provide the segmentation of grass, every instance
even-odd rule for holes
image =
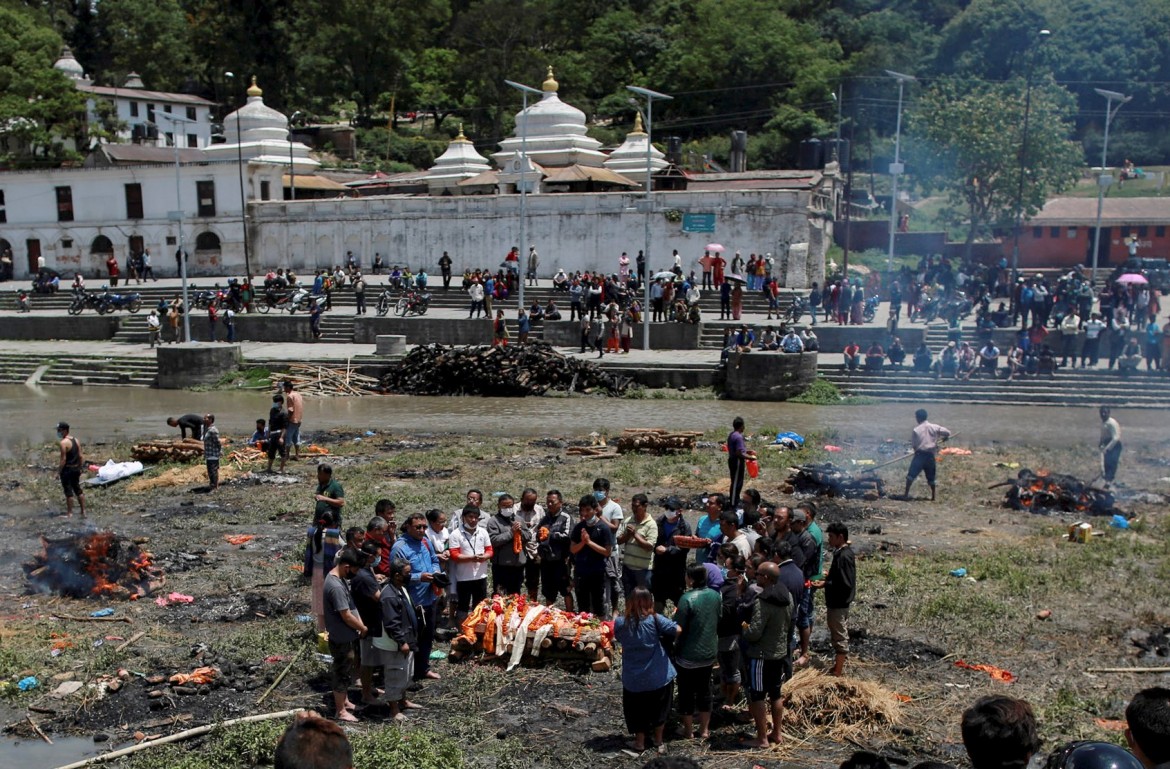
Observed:
[[[235,372],[231,372],[226,374],[213,384],[204,386],[196,386],[189,389],[197,391],[201,390],[206,391],[211,390],[234,389],[267,390],[271,388],[272,371],[265,367],[249,367]]]
[[[877,399],[865,396],[843,395],[835,383],[818,376],[808,389],[799,395],[789,399],[789,402],[805,404],[826,406],[831,405],[867,405],[877,403]]]

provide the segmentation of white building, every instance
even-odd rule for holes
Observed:
[[[200,149],[166,148],[143,144],[106,144],[91,152],[83,167],[0,172],[0,249],[11,249],[17,279],[35,274],[38,258],[44,255],[47,265],[67,276],[77,270],[88,276],[105,276],[105,262],[111,254],[123,265],[130,254],[149,249],[156,274],[174,276],[181,232],[176,212],[182,212],[182,245],[188,253],[188,271],[192,276],[244,272],[244,214],[240,190],[248,201],[265,201],[283,198],[283,178],[291,165],[298,175],[309,177],[318,165],[305,145],[289,141],[286,116],[265,106],[259,89],[253,82],[246,104],[226,119],[228,142]],[[251,249],[253,274],[266,266],[260,254]],[[176,178],[176,154],[180,167]]]
[[[214,103],[194,95],[147,90],[138,74],[131,73],[122,87],[97,86],[91,82],[69,48],[65,48],[53,67],[72,79],[77,89],[87,94],[87,119],[90,124],[99,124],[98,99],[112,103],[117,122],[122,126],[118,132],[118,140],[125,142],[134,142],[164,147],[205,148],[211,145],[212,127],[211,117]]]

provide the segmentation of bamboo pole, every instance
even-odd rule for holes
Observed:
[[[34,731],[43,741],[49,745],[54,745],[52,741],[32,718],[31,714],[26,714],[26,719]]]
[[[1122,667],[1100,668],[1087,668],[1085,672],[1097,673],[1170,673],[1170,666],[1162,667]]]
[[[307,647],[303,647],[288,664],[269,687],[261,696],[257,701],[257,706],[263,703],[266,698],[272,693],[283,680],[302,655]]]
[[[132,637],[115,647],[115,653],[119,653],[123,651],[128,647],[136,642],[146,635],[146,631],[139,631],[132,636]]]
[[[78,769],[103,763],[159,745],[167,744],[181,741],[206,734],[218,728],[231,726],[243,723],[248,723],[286,718],[304,712],[304,709],[294,709],[279,712],[243,717],[222,722],[197,727],[154,740],[143,742],[133,746],[100,755],[59,767],[56,769]]]

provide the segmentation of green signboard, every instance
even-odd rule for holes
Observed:
[[[715,233],[716,214],[683,213],[682,222],[682,231],[689,233]]]

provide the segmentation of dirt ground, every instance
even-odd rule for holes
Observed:
[[[623,507],[634,493],[692,498],[725,485],[725,460],[711,434],[693,455],[590,458],[566,456],[565,448],[589,436],[561,436],[537,441],[338,430],[305,436],[331,454],[290,463],[287,482],[274,483],[248,467],[224,467],[224,487],[208,494],[197,467],[156,466],[143,478],[88,491],[89,520],[64,519],[51,446],[0,466],[0,483],[6,491],[5,538],[0,544],[0,680],[5,687],[0,714],[13,736],[35,739],[27,715],[49,734],[91,736],[119,745],[223,719],[299,707],[330,711],[326,665],[316,657],[313,625],[299,619],[309,611],[309,591],[298,570],[319,460],[330,462],[346,491],[345,524],[365,525],[378,498],[392,498],[400,513],[458,507],[471,486],[485,491],[560,488],[568,501],[582,495],[596,476],[608,477]],[[965,763],[957,728],[962,709],[983,693],[1004,693],[1026,698],[1035,705],[1048,746],[1073,738],[1121,740],[1117,725],[1129,695],[1141,687],[1169,682],[1170,675],[1092,672],[1097,668],[1165,665],[1170,611],[1170,529],[1162,493],[1170,490],[1165,445],[1127,451],[1119,479],[1119,506],[1133,519],[1125,531],[1093,518],[1098,535],[1083,545],[1064,540],[1075,514],[1034,515],[1002,508],[1003,490],[987,487],[1016,476],[1015,465],[1085,475],[1094,464],[1093,448],[1052,449],[999,446],[941,462],[939,502],[927,503],[921,479],[911,501],[822,499],[819,522],[846,521],[859,557],[859,593],[852,613],[850,675],[878,684],[903,699],[900,724],[841,741],[824,729],[789,730],[783,749],[748,753],[737,746],[748,725],[718,714],[710,742],[672,740],[669,752],[696,756],[706,767],[834,766],[859,746],[881,751],[899,763],[930,759]],[[619,673],[599,674],[576,668],[522,668],[506,675],[500,665],[436,662],[442,681],[429,682],[414,697],[427,708],[403,730],[453,740],[467,767],[640,766],[644,760],[625,755]],[[40,535],[55,537],[89,527],[113,530],[124,540],[139,539],[165,573],[166,584],[146,599],[68,599],[29,591],[20,565],[40,550]],[[840,464],[897,457],[901,443],[849,444],[830,456],[815,437],[805,451],[786,454],[765,450],[763,437],[751,441],[763,456],[756,486],[768,501],[789,502],[778,490],[792,463],[830,459]],[[165,679],[202,666],[217,666],[221,674],[209,684],[174,688]],[[1016,678],[1011,684],[954,664],[959,660],[1005,669]],[[812,639],[819,667],[831,656],[821,614]],[[199,749],[208,740],[184,743],[185,767],[212,767]],[[355,737],[389,729],[376,710],[354,729]],[[898,491],[906,462],[878,471]],[[75,621],[108,606],[120,622]],[[188,594],[194,602],[157,605],[155,597]],[[38,688],[20,693],[15,683],[36,676]],[[290,663],[289,673],[261,704],[260,698]],[[82,683],[74,694],[53,693],[70,681]],[[127,671],[118,691],[107,690],[120,669]],[[231,535],[253,535],[244,545],[225,541]],[[107,454],[126,455],[126,447],[106,446]]]

